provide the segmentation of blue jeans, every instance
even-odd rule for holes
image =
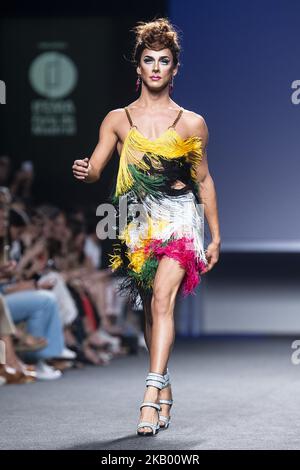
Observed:
[[[41,336],[47,339],[48,345],[44,348],[34,352],[26,353],[26,358],[35,361],[55,357],[60,355],[64,346],[63,328],[60,319],[57,302],[54,294],[45,289],[39,290],[31,290],[21,291],[5,295],[6,302],[11,314],[12,319],[16,324],[20,322],[26,321],[26,331],[34,336]]]

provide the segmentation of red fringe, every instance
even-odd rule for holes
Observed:
[[[166,246],[162,246],[163,241],[159,239],[153,240],[145,247],[145,251],[151,250],[159,261],[165,255],[178,261],[185,270],[186,272],[181,285],[181,290],[183,297],[185,297],[190,294],[195,294],[194,290],[201,281],[200,274],[205,271],[206,265],[204,261],[197,259],[192,238],[183,237],[178,239],[171,239]]]

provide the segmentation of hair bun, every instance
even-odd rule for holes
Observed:
[[[132,30],[136,36],[136,42],[133,57],[135,64],[139,62],[143,48],[147,48],[157,50],[164,48],[170,48],[173,56],[175,66],[179,61],[180,44],[179,43],[179,34],[174,25],[165,17],[160,18],[148,22],[138,21],[136,25]]]

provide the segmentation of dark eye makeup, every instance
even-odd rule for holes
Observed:
[[[160,59],[163,63],[167,63],[166,64],[170,62],[168,61],[170,61],[168,57],[163,57]],[[144,57],[144,61],[146,62],[150,62],[154,59],[150,57],[145,56],[147,57]]]

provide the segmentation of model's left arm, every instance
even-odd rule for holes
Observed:
[[[213,266],[217,263],[219,257],[221,242],[217,202],[217,195],[213,179],[209,171],[207,156],[207,148],[209,137],[208,127],[207,126],[204,118],[197,114],[194,118],[193,126],[195,135],[200,136],[202,140],[202,160],[197,166],[196,170],[198,185],[199,183],[199,194],[201,203],[204,205],[204,214],[209,226],[211,237],[211,241],[206,250],[206,255],[208,262],[207,271],[211,270]]]

